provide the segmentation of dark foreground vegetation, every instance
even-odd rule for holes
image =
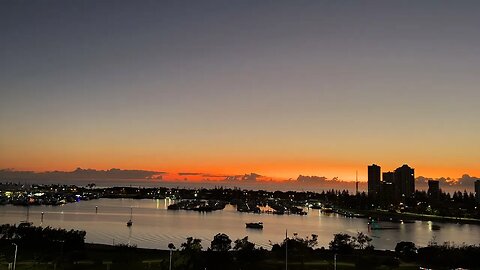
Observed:
[[[8,269],[8,265],[14,261],[14,243],[19,246],[16,269],[137,269],[169,269],[171,257],[172,269],[285,269],[286,249],[288,261],[288,269],[334,269],[334,260],[336,256],[336,269],[418,269],[422,267],[437,269],[454,269],[459,268],[480,269],[480,246],[457,246],[446,243],[441,245],[432,242],[426,247],[419,248],[410,242],[399,242],[394,251],[375,250],[371,243],[371,238],[360,232],[353,236],[346,234],[335,234],[328,247],[317,248],[317,235],[303,238],[295,234],[280,243],[274,244],[270,250],[259,248],[246,237],[232,241],[227,234],[218,233],[210,243],[204,243],[199,239],[189,237],[178,248],[170,243],[164,250],[144,249],[125,244],[111,246],[84,243],[85,232],[79,231],[29,226],[1,225],[0,230],[0,269]]]

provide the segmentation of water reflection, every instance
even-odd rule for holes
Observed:
[[[44,212],[43,226],[61,227],[68,229],[79,229],[87,231],[87,242],[110,244],[115,243],[133,244],[140,247],[153,248],[164,248],[171,242],[178,246],[189,236],[203,239],[203,247],[208,247],[210,242],[214,235],[220,232],[226,233],[233,240],[248,236],[250,241],[266,248],[270,248],[270,243],[277,243],[283,240],[286,228],[293,235],[294,231],[300,238],[317,233],[320,246],[327,247],[329,242],[333,239],[333,234],[342,232],[353,235],[360,231],[366,233],[373,238],[373,245],[380,249],[393,249],[396,243],[402,241],[412,241],[421,246],[425,246],[433,239],[439,243],[450,241],[456,243],[479,244],[480,225],[466,225],[418,221],[411,223],[397,223],[383,222],[381,226],[398,226],[396,230],[374,230],[368,231],[367,219],[347,218],[334,214],[323,214],[319,210],[309,209],[307,216],[240,213],[233,206],[227,205],[224,210],[208,213],[202,213],[186,211],[169,211],[166,207],[174,201],[169,199],[154,200],[107,199],[102,199],[59,206],[30,206],[30,221],[39,226],[41,222],[41,212]],[[25,207],[6,205],[0,207],[0,215],[2,223],[16,223],[25,219],[26,211]],[[250,230],[245,227],[246,222],[263,222],[264,230]],[[134,223],[129,229],[126,225],[132,206],[134,214]],[[439,225],[440,229],[435,229],[435,225]]]

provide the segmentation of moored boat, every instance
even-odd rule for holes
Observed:
[[[246,228],[261,229],[263,229],[263,222],[254,222],[250,223],[246,223]]]
[[[133,225],[133,220],[132,222],[133,214],[133,208],[131,208],[131,213],[129,221],[127,222],[127,226],[130,227]]]

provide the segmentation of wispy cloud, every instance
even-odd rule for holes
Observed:
[[[183,176],[194,176],[203,175],[203,173],[191,172],[179,172],[178,175]]]
[[[228,177],[228,175],[220,174],[202,174],[202,177],[209,178],[224,178]]]

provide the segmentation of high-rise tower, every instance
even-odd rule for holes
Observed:
[[[415,192],[415,184],[414,169],[410,167],[407,165],[402,165],[404,166],[398,168],[394,171],[394,175],[395,189],[397,199],[409,198],[413,196]]]
[[[371,164],[373,165],[368,166],[368,196],[374,198],[378,196],[380,188],[381,172],[381,167],[375,164]]]

